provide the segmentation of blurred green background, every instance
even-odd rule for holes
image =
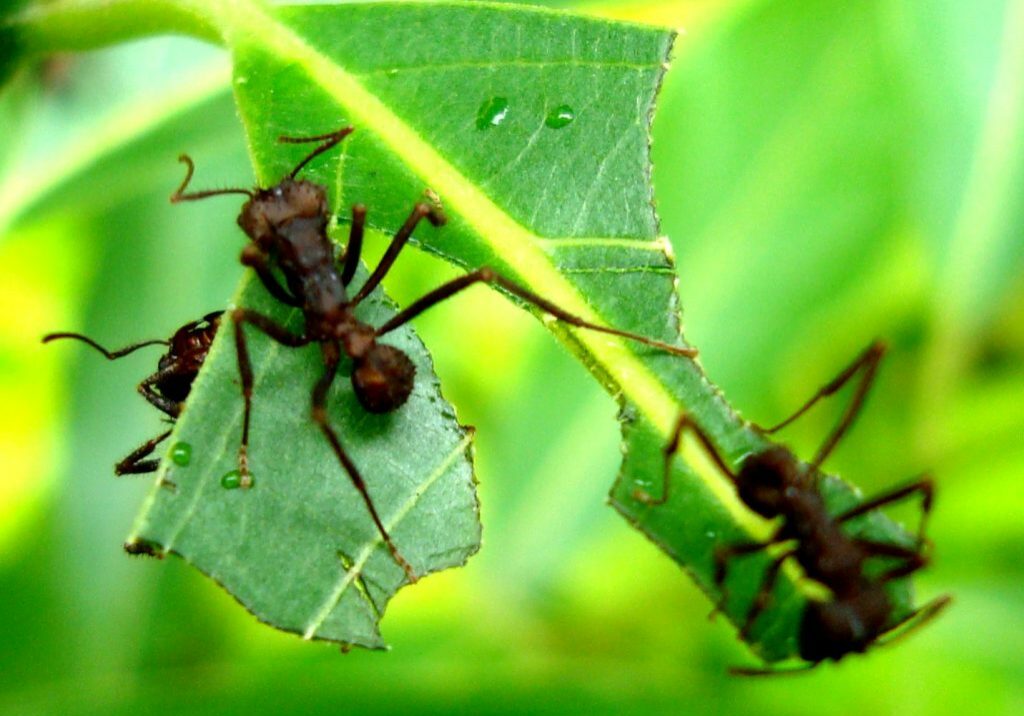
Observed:
[[[933,523],[935,562],[917,581],[922,600],[950,591],[957,601],[943,617],[903,642],[800,677],[746,680],[725,675],[727,665],[751,661],[727,624],[706,619],[711,606],[674,564],[603,504],[620,459],[614,403],[536,321],[486,289],[427,314],[416,324],[462,421],[475,425],[485,547],[466,568],[431,577],[396,597],[383,624],[392,652],[346,654],[262,627],[217,586],[178,560],[128,559],[120,549],[148,481],[112,478],[112,463],[159,430],[158,414],[133,392],[156,358],[139,354],[112,365],[78,347],[37,343],[47,330],[83,330],[109,346],[169,334],[184,322],[225,304],[238,278],[241,237],[222,202],[197,203],[186,224],[166,199],[179,180],[178,151],[204,157],[206,176],[251,180],[242,134],[226,89],[227,60],[215,49],[184,39],[158,39],[51,61],[20,73],[0,97],[0,625],[0,711],[15,714],[361,712],[888,714],[1024,713],[1024,131],[1024,0],[681,0],[576,6],[586,12],[684,28],[654,123],[654,176],[662,229],[676,249],[688,339],[699,347],[708,375],[747,417],[767,424],[787,414],[877,335],[893,346],[861,421],[828,466],[870,493],[929,468],[940,485]],[[413,251],[394,270],[386,287],[405,303],[455,271]],[[807,456],[836,416],[834,404],[801,422],[784,437]],[[914,520],[913,506],[895,514]]]

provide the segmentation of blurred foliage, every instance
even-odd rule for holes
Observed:
[[[184,104],[174,123],[146,129],[120,154],[83,167],[60,200],[32,207],[0,238],[2,506],[0,710],[12,713],[245,713],[355,709],[369,712],[582,713],[1019,713],[1024,706],[1024,661],[1021,657],[1024,435],[1024,302],[1020,55],[1024,48],[1024,4],[1020,0],[704,1],[593,6],[598,13],[686,26],[655,122],[655,182],[662,229],[676,249],[688,338],[700,348],[707,373],[750,418],[766,422],[786,414],[877,334],[894,346],[861,421],[829,465],[870,494],[927,466],[940,487],[931,531],[937,560],[917,583],[924,597],[949,590],[957,601],[945,616],[901,643],[797,679],[747,680],[726,677],[725,666],[747,658],[728,626],[704,619],[710,606],[675,566],[602,504],[619,456],[613,402],[531,318],[489,291],[426,316],[416,326],[463,421],[476,425],[485,545],[466,569],[433,577],[395,599],[385,631],[392,653],[341,655],[262,628],[218,589],[181,563],[128,560],[119,545],[146,485],[110,477],[112,462],[154,432],[158,419],[131,388],[149,368],[148,358],[108,364],[82,352],[41,350],[36,338],[54,328],[79,329],[111,342],[162,334],[222,302],[239,275],[235,250],[211,251],[237,238],[221,207],[197,205],[186,233],[165,198],[179,178],[174,158],[185,144],[205,157],[214,176],[250,176],[240,132],[227,91]],[[26,69],[3,94],[3,112],[29,112],[28,136],[4,138],[2,198],[24,177],[68,161],[68,150],[133,108],[180,91],[223,64],[215,54],[192,41],[158,40],[72,57],[60,81]],[[455,270],[411,252],[397,267],[386,288],[403,303]],[[839,407],[831,404],[786,433],[802,455],[812,451]]]

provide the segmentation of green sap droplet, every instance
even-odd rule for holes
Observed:
[[[192,452],[192,448],[190,444],[185,442],[177,442],[172,447],[170,453],[170,458],[173,463],[182,467],[186,466],[190,463]]]
[[[573,108],[568,105],[563,104],[550,111],[545,120],[545,123],[549,128],[558,129],[565,127],[574,121],[576,116]]]
[[[478,111],[476,122],[477,129],[484,130],[499,125],[505,120],[509,107],[508,99],[504,97],[494,97],[482,103]]]
[[[224,489],[238,489],[241,485],[241,475],[238,469],[232,470],[226,473],[222,476],[220,481],[221,485]]]

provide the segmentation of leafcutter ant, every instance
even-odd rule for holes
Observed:
[[[485,266],[435,288],[377,328],[366,324],[354,314],[358,306],[379,284],[422,219],[441,227],[446,219],[436,206],[417,202],[365,283],[350,298],[348,289],[358,266],[366,217],[366,206],[354,204],[347,246],[340,263],[326,230],[330,215],[325,186],[295,177],[312,159],[340,143],[354,128],[346,127],[334,132],[310,137],[280,137],[285,143],[319,143],[277,185],[267,188],[236,188],[186,192],[194,171],[193,161],[185,154],[179,158],[187,167],[186,177],[170,198],[173,203],[224,194],[242,194],[248,196],[237,222],[252,241],[242,250],[241,263],[253,269],[272,297],[303,312],[306,328],[297,335],[266,316],[242,307],[231,311],[245,406],[239,456],[239,469],[243,486],[251,485],[248,454],[253,375],[243,327],[248,324],[282,345],[296,348],[310,344],[319,344],[325,369],[312,391],[312,416],[359,492],[386,546],[411,582],[416,580],[415,572],[396,547],[377,512],[365,482],[327,418],[326,399],[343,354],[352,360],[351,384],[359,402],[370,413],[388,413],[404,405],[414,386],[415,366],[404,352],[377,340],[406,323],[429,308],[478,282],[494,285],[568,324],[635,340],[677,354],[693,356],[693,349],[669,345],[632,333],[594,324],[572,315]],[[274,266],[284,277],[283,285],[275,276]]]
[[[862,407],[886,347],[876,341],[786,420],[760,432],[771,434],[794,422],[821,399],[837,392],[858,373],[862,375],[846,410],[809,465],[801,462],[786,446],[774,445],[745,457],[734,471],[702,428],[686,413],[680,415],[665,449],[663,493],[658,499],[639,491],[635,496],[649,504],[662,504],[668,499],[672,461],[685,431],[692,432],[720,470],[733,483],[743,504],[764,518],[781,520],[778,528],[767,542],[745,542],[719,547],[715,553],[715,582],[723,593],[720,609],[726,600],[724,585],[729,561],[783,544],[783,550],[771,561],[739,634],[746,640],[759,615],[770,605],[774,586],[785,560],[795,559],[807,577],[825,587],[830,594],[825,600],[809,600],[802,616],[798,636],[798,654],[808,664],[794,669],[733,668],[733,674],[763,675],[810,669],[825,660],[838,660],[850,653],[861,652],[904,625],[903,634],[932,618],[951,601],[945,595],[893,622],[894,607],[885,585],[923,568],[928,561],[923,553],[925,525],[933,500],[933,481],[925,475],[836,515],[829,515],[819,487],[821,465],[845,435]],[[842,527],[852,519],[916,494],[922,497],[922,514],[915,549],[848,534]],[[885,557],[895,563],[880,574],[870,575],[864,570],[868,559]]]
[[[167,345],[167,352],[159,359],[157,370],[138,385],[138,391],[146,400],[173,420],[181,414],[193,382],[204,362],[219,325],[222,311],[206,314],[201,320],[188,323],[180,328],[167,340],[148,340],[114,351],[109,351],[87,336],[70,332],[50,333],[42,338],[43,344],[58,339],[74,339],[85,343],[104,355],[109,360],[116,360],[144,347],[155,345]],[[171,428],[146,442],[115,465],[115,475],[154,473],[160,460],[149,458],[157,446],[171,434]]]

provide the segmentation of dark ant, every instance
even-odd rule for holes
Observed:
[[[275,186],[268,188],[229,188],[185,193],[195,169],[190,156],[180,155],[187,168],[185,179],[171,197],[173,203],[223,194],[243,194],[249,197],[238,217],[238,224],[252,241],[242,250],[241,263],[253,269],[272,297],[303,312],[306,328],[298,335],[263,315],[242,307],[231,311],[245,406],[242,436],[239,451],[239,469],[242,486],[250,486],[248,451],[253,376],[243,326],[248,323],[282,345],[296,348],[314,343],[320,345],[325,371],[312,390],[312,418],[327,438],[337,458],[359,492],[385,544],[410,581],[417,580],[414,571],[395,546],[377,512],[364,481],[327,419],[326,399],[343,353],[353,361],[351,381],[357,399],[369,413],[390,413],[406,403],[414,384],[415,366],[404,352],[377,339],[405,324],[429,308],[476,283],[493,284],[569,324],[627,338],[678,354],[693,356],[693,349],[673,346],[632,333],[590,323],[563,310],[485,266],[435,288],[376,329],[355,316],[356,307],[377,287],[422,219],[441,227],[447,219],[437,207],[417,202],[366,282],[350,299],[348,291],[359,261],[366,217],[366,206],[354,204],[348,242],[339,271],[334,246],[326,234],[330,213],[325,186],[295,177],[313,159],[337,144],[354,130],[350,126],[334,132],[310,137],[279,137],[281,143],[321,143]],[[284,286],[271,271],[275,265],[284,276]]]
[[[765,519],[781,518],[781,524],[767,542],[746,542],[719,547],[715,552],[715,582],[723,594],[718,608],[723,609],[727,597],[723,586],[729,561],[788,541],[791,545],[775,557],[768,568],[739,634],[746,641],[758,616],[769,606],[777,577],[786,559],[795,559],[807,577],[829,589],[830,597],[824,601],[808,600],[798,632],[798,655],[810,664],[786,671],[808,670],[824,660],[839,660],[848,653],[863,652],[881,637],[916,619],[906,632],[933,618],[951,599],[945,595],[890,624],[894,608],[885,586],[923,568],[929,562],[923,554],[925,526],[933,501],[933,481],[926,475],[836,515],[829,515],[818,484],[820,466],[852,425],[874,380],[885,346],[877,341],[786,420],[770,428],[757,428],[768,435],[788,426],[821,399],[837,392],[859,371],[864,371],[847,409],[810,464],[802,464],[788,448],[776,444],[744,458],[733,472],[709,437],[686,413],[680,415],[665,449],[663,495],[657,499],[637,491],[636,497],[649,504],[662,504],[668,499],[672,459],[678,450],[684,429],[692,431],[723,474],[731,480],[744,504]],[[922,515],[915,549],[852,536],[843,531],[843,523],[918,493],[922,498]],[[876,556],[898,561],[896,565],[874,577],[864,573],[866,561]],[[760,675],[785,673],[781,670],[733,668],[733,674]]]
[[[139,383],[137,389],[146,400],[173,420],[180,416],[194,380],[203,364],[220,323],[222,311],[206,314],[201,320],[188,323],[180,328],[167,340],[150,340],[137,343],[115,351],[109,351],[90,338],[82,334],[65,332],[48,334],[41,339],[43,343],[66,338],[78,340],[94,348],[109,360],[119,359],[141,348],[153,345],[163,345],[168,347],[167,352],[159,359],[157,371]],[[159,444],[170,435],[172,430],[168,429],[156,437],[146,442],[115,465],[115,474],[119,476],[129,474],[143,474],[156,471],[160,461],[156,459],[147,459]]]

